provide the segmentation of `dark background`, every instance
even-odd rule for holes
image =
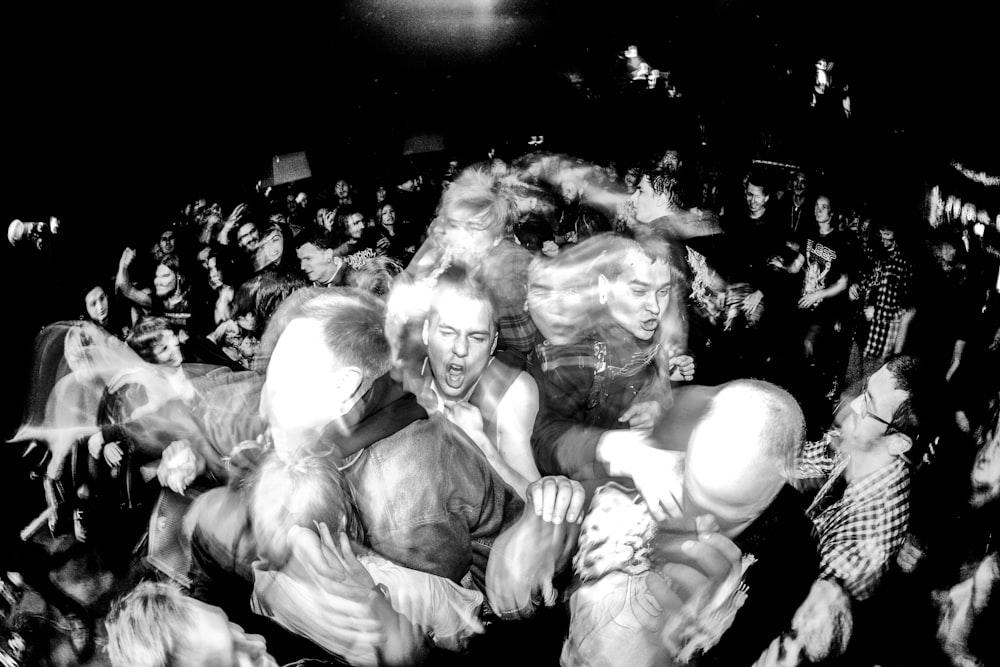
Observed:
[[[725,0],[674,2],[552,2],[521,0],[361,0],[308,11],[285,4],[259,7],[248,4],[224,14],[166,4],[136,9],[41,10],[33,16],[7,11],[1,30],[3,62],[3,221],[62,219],[61,253],[45,257],[4,246],[5,319],[11,386],[19,387],[34,330],[75,300],[74,276],[96,264],[112,273],[123,242],[151,232],[198,195],[220,200],[228,208],[267,171],[271,156],[306,150],[316,179],[377,173],[399,160],[406,137],[421,133],[441,133],[449,155],[465,163],[483,158],[491,146],[512,157],[526,150],[529,135],[544,134],[547,148],[598,161],[627,159],[671,144],[739,172],[755,157],[819,168],[854,190],[896,196],[907,215],[920,206],[934,172],[954,159],[977,171],[1000,174],[994,94],[997,61],[992,18],[972,2],[902,3]],[[835,61],[837,82],[849,82],[854,116],[847,122],[809,108],[815,61],[822,56]],[[669,72],[682,98],[631,89],[621,52],[632,43],[652,66]]]

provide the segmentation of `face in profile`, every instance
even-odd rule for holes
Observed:
[[[473,299],[451,290],[445,290],[435,297],[430,316],[425,324],[424,339],[433,376],[440,392],[450,398],[462,398],[475,386],[490,360],[495,336],[491,310],[487,302]]]
[[[636,219],[640,222],[650,222],[660,216],[661,212],[656,205],[656,200],[657,196],[653,189],[648,177],[644,176],[640,181],[631,198]]]
[[[982,444],[976,457],[971,474],[972,489],[971,504],[976,507],[981,507],[1000,497],[1000,411],[998,417],[994,422],[992,429],[987,430]]]
[[[305,243],[297,249],[297,256],[300,262],[300,268],[311,281],[323,283],[328,281],[334,274],[337,268],[333,261],[333,254],[332,250],[320,248],[312,243]]]
[[[86,311],[89,317],[95,322],[102,325],[106,324],[109,312],[109,307],[107,295],[102,287],[96,286],[87,293],[85,297],[85,301]]]
[[[613,280],[609,282],[607,292],[607,306],[610,317],[615,323],[641,341],[648,341],[653,338],[669,302],[670,294],[670,270],[668,264],[660,260],[652,261],[641,252],[631,251],[625,261],[625,269]]]

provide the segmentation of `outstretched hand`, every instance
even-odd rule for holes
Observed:
[[[575,550],[583,515],[582,511],[585,495],[582,485],[564,477],[544,477],[528,485],[525,510],[520,520],[499,536],[493,546],[486,571],[486,591],[491,607],[499,616],[509,618],[523,618],[531,616],[538,601],[542,601],[547,606],[553,605],[558,597],[552,583],[553,577],[564,568]]]

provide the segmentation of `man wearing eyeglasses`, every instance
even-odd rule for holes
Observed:
[[[901,546],[909,524],[912,464],[920,462],[924,439],[918,437],[926,413],[921,404],[932,396],[925,386],[925,376],[917,360],[908,356],[899,356],[891,359],[868,378],[861,394],[848,404],[835,419],[836,425],[823,439],[806,445],[799,467],[799,478],[806,487],[811,481],[821,485],[807,512],[817,528],[820,540],[821,567],[820,578],[837,580],[859,601],[868,599],[877,587],[889,563]]]

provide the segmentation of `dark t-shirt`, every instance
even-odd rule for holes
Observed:
[[[805,260],[801,270],[802,280],[800,297],[832,287],[844,275],[850,273],[850,248],[846,238],[841,232],[834,230],[825,236],[815,230],[802,238],[800,247]],[[825,320],[837,318],[842,313],[846,290],[835,297],[824,300],[811,308],[807,316],[810,320]]]

